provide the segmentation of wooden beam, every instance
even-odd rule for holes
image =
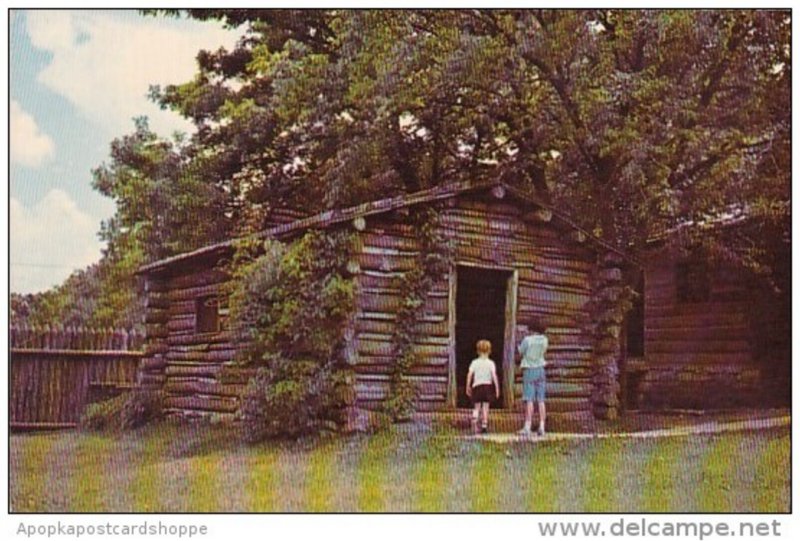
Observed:
[[[352,221],[353,227],[358,231],[364,231],[366,228],[366,219],[362,216],[356,216]]]
[[[523,220],[542,223],[548,223],[552,220],[553,214],[551,210],[547,209],[540,209],[530,212],[523,215]]]
[[[584,243],[587,239],[588,238],[586,234],[581,231],[575,230],[570,233],[569,236],[570,239],[578,243]]]
[[[506,196],[506,191],[505,187],[501,185],[496,185],[498,186],[494,186],[491,190],[491,193],[495,199],[502,199]]]

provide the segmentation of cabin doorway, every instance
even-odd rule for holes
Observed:
[[[491,403],[492,407],[510,407],[513,401],[513,364],[514,316],[516,305],[516,273],[510,270],[504,270],[460,265],[456,268],[455,279],[455,313],[451,315],[455,323],[455,374],[451,373],[451,377],[455,376],[455,407],[471,407],[470,399],[466,395],[466,381],[469,365],[476,356],[476,344],[478,340],[487,339],[492,343],[492,352],[490,356],[496,363],[500,388],[500,398]]]

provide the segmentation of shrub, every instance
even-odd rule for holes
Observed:
[[[107,431],[116,430],[121,427],[122,411],[125,405],[127,397],[124,393],[115,397],[102,401],[89,404],[85,409],[80,419],[79,426],[81,429],[91,431]]]
[[[135,390],[127,395],[127,399],[124,402],[120,414],[120,427],[124,430],[134,429],[163,417],[163,396],[161,392],[150,390]]]
[[[125,393],[104,401],[89,404],[82,415],[79,423],[80,429],[92,431],[111,431],[135,429],[147,423],[161,418],[163,414],[162,401],[162,395],[159,391],[137,390],[129,393]]]
[[[345,400],[342,396],[341,387],[347,383],[341,372],[322,366],[315,360],[289,360],[279,357],[269,359],[268,367],[260,368],[255,377],[250,380],[243,394],[239,413],[245,440],[251,443],[280,436],[297,437],[327,429],[335,430],[344,419],[342,405]]]
[[[241,365],[259,367],[257,375],[247,384],[238,413],[243,425],[245,439],[251,442],[278,436],[295,437],[335,427],[344,420],[343,409],[352,399],[352,375],[343,359],[345,329],[354,309],[354,283],[345,271],[352,237],[344,233],[311,231],[289,245],[267,240],[264,253],[256,257],[251,256],[252,246],[241,246],[234,259],[232,288],[230,302],[232,327],[242,345],[236,359]]]

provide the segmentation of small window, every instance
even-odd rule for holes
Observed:
[[[217,297],[202,297],[195,300],[195,313],[196,317],[195,324],[195,329],[197,333],[217,332],[219,328],[218,301]]]
[[[709,270],[706,261],[698,257],[693,257],[677,264],[676,271],[677,301],[681,303],[692,303],[705,302],[710,299],[710,293],[711,285],[709,277]]]

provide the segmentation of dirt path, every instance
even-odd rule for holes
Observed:
[[[536,436],[523,436],[516,433],[494,433],[463,436],[464,438],[499,443],[534,442],[576,440],[609,439],[613,438],[632,439],[644,439],[730,432],[760,430],[791,425],[791,415],[782,415],[771,417],[738,421],[724,422],[712,421],[692,425],[661,429],[630,432],[608,433],[577,433],[561,432],[549,433],[542,437]]]

